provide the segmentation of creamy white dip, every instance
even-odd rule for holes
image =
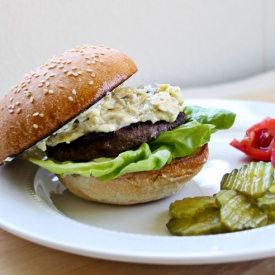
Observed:
[[[147,86],[139,88],[137,87],[126,87],[120,86],[109,93],[99,101],[46,139],[38,143],[37,145],[41,150],[46,150],[46,145],[53,146],[64,142],[68,143],[90,132],[112,132],[129,125],[133,123],[149,121],[153,123],[161,120],[169,122],[175,121],[178,115],[183,109],[183,104],[184,102],[179,87],[171,86],[167,84],[162,84],[155,87]]]

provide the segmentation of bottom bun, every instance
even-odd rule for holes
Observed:
[[[63,185],[67,187],[70,192],[79,197],[86,200],[104,203],[122,205],[128,205],[148,202],[158,200],[172,195],[177,192],[201,170],[208,158],[208,145],[206,144],[187,157],[179,158],[174,160],[169,164],[165,165],[162,169],[158,170],[147,171],[131,173],[126,174],[114,179],[104,182],[94,177],[87,178],[79,175],[69,175],[63,178],[58,176]]]

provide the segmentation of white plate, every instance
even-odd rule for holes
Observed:
[[[262,228],[233,233],[193,237],[182,237],[170,236],[165,225],[168,220],[168,210],[170,202],[188,196],[211,194],[219,190],[219,182],[223,174],[230,171],[248,161],[243,154],[227,144],[235,137],[243,137],[245,129],[254,123],[268,116],[275,116],[275,104],[242,101],[206,99],[204,100],[186,100],[186,104],[193,104],[212,107],[224,107],[237,113],[237,119],[235,125],[229,130],[219,132],[212,136],[210,144],[210,158],[202,171],[177,194],[169,198],[152,203],[142,205],[125,207],[114,206],[85,202],[70,195],[60,184],[53,175],[42,169],[38,169],[32,164],[17,160],[6,166],[0,168],[0,182],[1,186],[0,199],[0,224],[2,228],[21,237],[46,246],[69,252],[98,258],[130,262],[164,264],[195,264],[228,262],[258,259],[275,255],[275,225],[270,225]]]

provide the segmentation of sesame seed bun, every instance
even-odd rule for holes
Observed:
[[[69,175],[63,178],[59,176],[60,181],[75,195],[86,200],[106,203],[120,205],[128,205],[148,202],[158,200],[170,196],[178,191],[197,174],[198,174],[209,157],[208,145],[206,144],[198,149],[189,156],[173,160],[170,164],[165,165],[162,169],[149,171],[130,173],[124,175],[106,182],[102,182],[98,179],[93,177],[88,178],[78,175]]]
[[[57,130],[83,111],[95,103],[106,94],[107,91],[111,91],[135,73],[137,68],[133,61],[127,56],[119,51],[101,46],[87,46],[83,47],[78,47],[60,54],[56,56],[26,76],[21,83],[11,89],[0,102],[0,164],[3,164],[7,157],[14,157]]]

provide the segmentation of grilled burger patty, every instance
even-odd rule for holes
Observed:
[[[124,151],[136,148],[144,142],[148,142],[154,139],[163,132],[174,129],[176,127],[184,123],[185,119],[185,115],[181,111],[175,121],[171,123],[163,121],[160,121],[156,123],[146,122],[141,122],[129,125],[114,132],[107,133],[97,132],[90,133],[68,144],[66,143],[62,143],[54,147],[47,147],[47,153],[48,157],[53,158],[58,161],[64,161],[68,160],[75,161],[88,161],[95,158],[104,157],[114,157]]]

